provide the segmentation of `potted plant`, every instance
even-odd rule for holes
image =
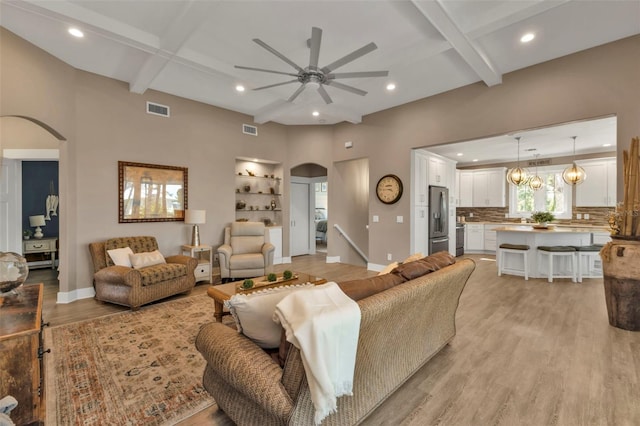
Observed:
[[[624,150],[623,155],[623,174],[624,180],[623,201],[617,204],[615,211],[610,214],[609,221],[612,241],[603,247],[600,252],[603,268],[605,296],[610,326],[632,331],[640,331],[640,298],[640,229],[640,138],[636,137],[631,140],[630,152]]]
[[[23,231],[23,238],[26,240],[31,239],[29,238],[33,235],[33,231],[30,229],[26,229],[24,230]]]
[[[555,220],[555,216],[550,212],[542,211],[537,211],[539,212],[534,212],[531,216],[532,220],[533,220],[537,223],[542,226],[544,226],[549,222],[553,222],[551,221]]]

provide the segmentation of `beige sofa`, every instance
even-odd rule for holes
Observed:
[[[130,247],[133,253],[143,253],[158,250],[158,246],[155,237],[149,236],[127,237],[113,238],[103,242],[90,243],[89,247],[94,267],[94,284],[97,300],[128,306],[135,310],[145,304],[177,294],[190,292],[195,285],[195,269],[198,263],[197,259],[188,256],[180,255],[165,257],[166,264],[161,264],[138,269],[115,265],[106,250]]]
[[[375,283],[377,293],[357,300],[362,313],[353,389],[353,396],[338,397],[338,410],[323,421],[322,425],[344,426],[358,424],[455,336],[455,315],[461,293],[476,264],[470,259],[464,259],[451,265],[414,279],[389,284],[389,279]],[[207,362],[203,380],[204,385],[223,411],[238,425],[313,425],[314,411],[299,350],[291,345],[283,368],[268,354],[250,340],[232,328],[219,323],[210,323],[202,328],[196,340],[196,346]]]

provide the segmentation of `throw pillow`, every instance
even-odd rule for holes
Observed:
[[[164,264],[166,262],[162,254],[157,250],[156,251],[138,253],[129,255],[130,261],[133,268],[138,269],[159,264]]]
[[[132,250],[129,246],[124,248],[112,249],[106,251],[112,260],[115,265],[128,267],[132,267],[132,265],[129,256],[133,254]]]
[[[380,271],[378,275],[384,275],[389,273],[398,266],[398,262],[393,262],[385,267],[382,271]]]
[[[424,254],[423,254],[419,252],[411,255],[401,262],[403,264],[408,263],[419,260],[420,259],[424,257]]]
[[[455,259],[452,255],[445,251],[442,251],[412,262],[404,263],[393,270],[391,275],[400,275],[406,280],[411,280],[435,271],[452,264],[455,263]]]
[[[357,301],[395,286],[406,281],[400,274],[385,274],[363,279],[352,280],[338,283],[338,285],[347,296],[356,301]]]
[[[228,299],[224,304],[229,310],[235,320],[238,331],[242,333],[262,348],[278,348],[280,343],[281,325],[273,321],[273,316],[276,306],[284,297],[293,292],[313,287],[313,284],[308,283],[299,285],[280,287],[268,289],[247,294],[237,294]]]

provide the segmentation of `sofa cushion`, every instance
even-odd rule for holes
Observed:
[[[163,256],[157,249],[151,252],[135,253],[130,254],[129,258],[131,262],[131,266],[135,269],[139,269],[160,264],[164,264],[166,262]]]
[[[385,274],[368,278],[346,281],[338,283],[338,285],[347,296],[356,301],[360,300],[367,297],[385,290],[406,281],[400,274]]]
[[[157,241],[155,237],[149,236],[135,236],[131,237],[121,237],[109,239],[105,243],[105,253],[107,266],[112,266],[115,264],[108,255],[108,250],[127,247],[130,247],[134,253],[150,252],[158,249]]]
[[[230,258],[229,262],[231,270],[241,270],[263,268],[265,267],[265,262],[264,257],[261,252],[256,253],[235,254]]]
[[[168,264],[164,263],[144,268],[138,270],[141,276],[141,282],[143,286],[153,285],[159,283],[180,278],[187,275],[187,265],[183,264],[172,263]]]
[[[247,294],[236,294],[224,303],[236,321],[238,332],[242,333],[262,348],[278,348],[280,344],[281,325],[273,321],[273,315],[277,304],[286,296],[292,292],[301,290],[313,287],[313,284],[308,283],[299,285],[273,288],[259,291]]]
[[[432,272],[436,271],[442,268],[455,263],[455,257],[446,251],[442,251],[437,253],[427,256],[419,260],[400,265],[392,271],[391,275],[400,275],[406,280],[411,280]]]
[[[132,267],[131,261],[130,260],[129,255],[134,253],[130,247],[123,247],[125,248],[120,248],[107,250],[107,254],[111,259],[114,264],[119,266]]]

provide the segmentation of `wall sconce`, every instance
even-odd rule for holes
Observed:
[[[193,246],[200,246],[200,241],[199,230],[198,225],[206,223],[206,210],[199,210],[187,209],[185,212],[185,224],[193,224],[191,244]]]
[[[519,161],[519,151],[520,137],[516,137],[518,145],[517,160],[517,167],[510,169],[507,173],[507,181],[512,184],[519,186],[525,184],[529,179],[527,170],[523,168],[520,168]]]
[[[32,227],[36,227],[35,233],[34,234],[34,238],[38,239],[43,237],[44,236],[42,231],[41,226],[46,226],[45,217],[44,215],[36,215],[34,216],[29,216],[29,220],[31,228]]]
[[[562,174],[563,180],[568,184],[573,185],[577,185],[582,183],[586,178],[586,173],[584,169],[575,163],[575,143],[577,136],[573,136],[573,156],[572,165],[564,170]]]

